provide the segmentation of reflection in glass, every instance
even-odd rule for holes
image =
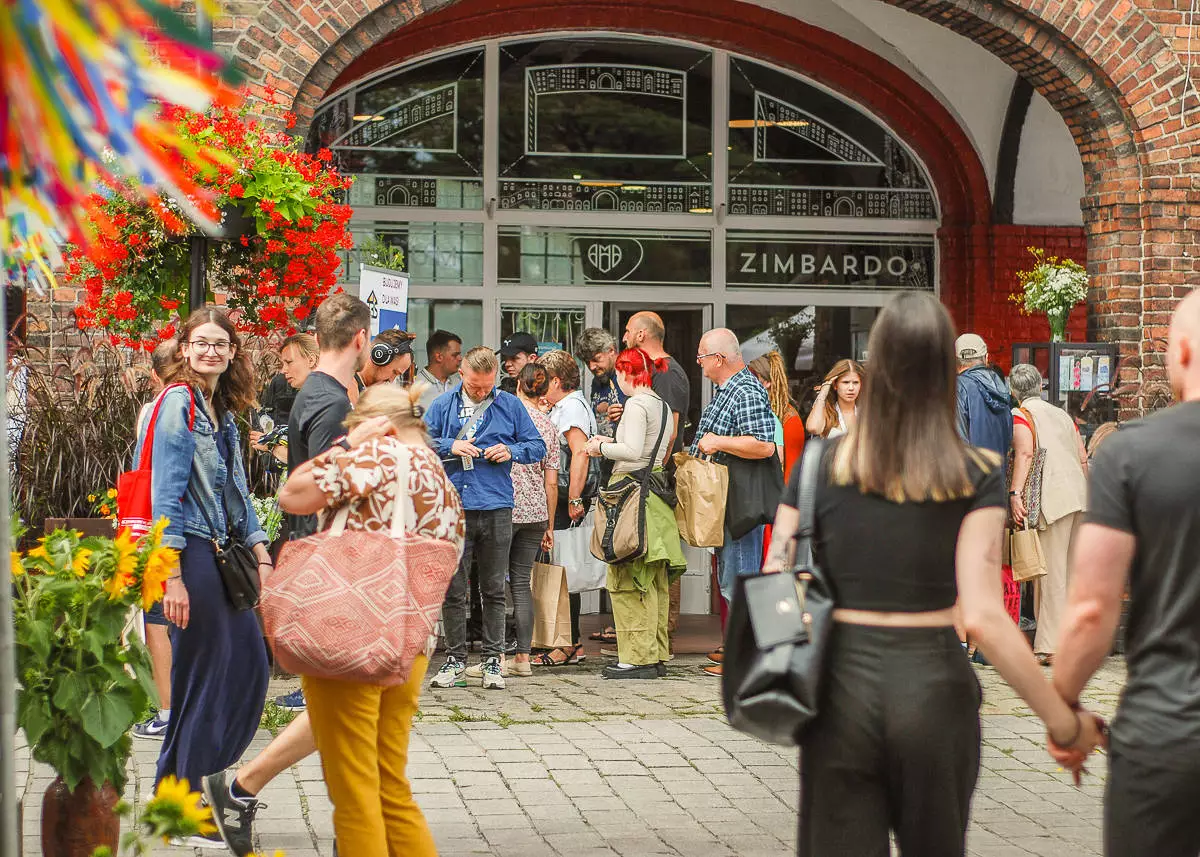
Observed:
[[[439,223],[357,222],[350,226],[357,249],[342,252],[344,267],[343,282],[358,282],[360,261],[375,264],[360,248],[376,236],[385,246],[399,248],[404,254],[405,269],[409,274],[411,283],[418,285],[481,285],[483,281],[483,225],[478,223]]]
[[[849,357],[866,364],[868,333],[879,310],[874,307],[828,307],[794,306],[790,307],[732,306],[727,307],[727,326],[738,336],[746,362],[772,350],[779,350],[788,369],[790,394],[804,417],[808,416],[817,387],[824,375],[838,360]]]
[[[423,367],[428,363],[425,345],[431,332],[440,329],[456,333],[462,340],[463,352],[482,344],[482,327],[483,315],[481,302],[414,298],[410,297],[408,307],[408,330],[417,336],[413,343],[415,367]]]
[[[348,196],[352,205],[477,209],[482,207],[483,111],[483,49],[475,49],[406,68],[339,97],[318,112],[307,140],[310,152],[326,146],[332,150],[340,170],[358,177]]]
[[[795,77],[738,57],[730,57],[729,208],[730,214],[931,219],[937,216],[931,186],[921,166],[886,128],[857,108]]]
[[[554,350],[561,349],[574,354],[575,344],[585,327],[586,308],[581,306],[565,307],[514,306],[506,305],[501,308],[501,340],[517,332],[530,333],[538,343],[538,355]]]
[[[711,115],[711,52],[682,46],[614,38],[540,40],[501,45],[500,116],[500,209],[661,211],[708,213],[711,209],[712,120]]]
[[[499,235],[499,282],[532,285],[667,285],[706,286],[711,283],[711,236],[707,231],[665,232],[642,230],[580,229],[552,230],[530,227],[501,227]]]

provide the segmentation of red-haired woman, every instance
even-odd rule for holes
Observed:
[[[646,500],[646,554],[609,567],[607,580],[617,633],[618,663],[604,669],[605,678],[654,678],[665,675],[665,661],[669,658],[668,639],[669,583],[687,569],[672,508],[652,490]],[[661,469],[662,457],[671,438],[672,419],[669,407],[651,388],[654,373],[667,371],[667,360],[654,361],[641,348],[622,350],[615,363],[616,381],[627,397],[615,440],[598,435],[588,439],[588,455],[601,456],[615,462],[609,487],[616,487]]]

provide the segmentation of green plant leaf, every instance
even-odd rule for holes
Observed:
[[[18,643],[29,647],[40,660],[45,661],[50,658],[52,643],[52,633],[49,622],[35,620],[19,627],[17,638]]]
[[[124,695],[111,692],[103,694],[92,693],[83,704],[80,712],[84,731],[98,742],[102,747],[109,748],[119,740],[134,722],[134,714]]]
[[[17,704],[18,724],[25,732],[28,745],[37,745],[52,724],[52,718],[49,702],[44,694],[23,689],[19,691]]]
[[[83,673],[64,673],[55,683],[56,687],[52,700],[55,707],[62,711],[76,716],[90,689],[87,677]]]

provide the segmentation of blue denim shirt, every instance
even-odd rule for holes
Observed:
[[[165,546],[181,549],[186,545],[186,534],[225,542],[231,529],[249,547],[268,541],[250,501],[238,432],[233,414],[226,413],[220,426],[230,451],[230,468],[219,454],[216,433],[218,429],[206,408],[201,393],[195,392],[196,402],[194,428],[189,431],[188,422],[191,405],[187,389],[181,387],[168,391],[159,409],[153,443],[151,487],[153,521],[165,516],[170,520],[162,538]],[[140,425],[134,467],[140,462],[146,427]]]
[[[460,495],[464,510],[475,511],[512,508],[514,504],[511,463],[532,464],[541,461],[547,454],[546,444],[522,403],[516,396],[498,389],[494,390],[495,400],[484,414],[474,433],[473,444],[482,451],[498,443],[508,446],[512,457],[510,461],[494,465],[482,457],[474,459],[472,471],[465,471],[459,458],[452,455],[451,448],[465,421],[461,415],[462,387],[461,382],[438,397],[425,414],[433,446],[441,457],[447,474]]]

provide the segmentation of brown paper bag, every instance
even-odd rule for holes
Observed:
[[[569,598],[565,569],[561,566],[535,561],[531,571],[531,585],[534,607],[534,621],[532,645],[538,648],[550,648],[572,646]]]
[[[675,513],[681,536],[689,545],[696,547],[719,547],[723,545],[726,502],[729,483],[728,470],[726,466],[705,458],[695,458],[684,452],[676,452],[674,458],[677,466],[676,477],[676,492],[678,500]]]
[[[1014,581],[1021,582],[1047,574],[1047,566],[1038,531],[1034,529],[1017,529],[1012,531],[1010,543],[1012,572]]]

